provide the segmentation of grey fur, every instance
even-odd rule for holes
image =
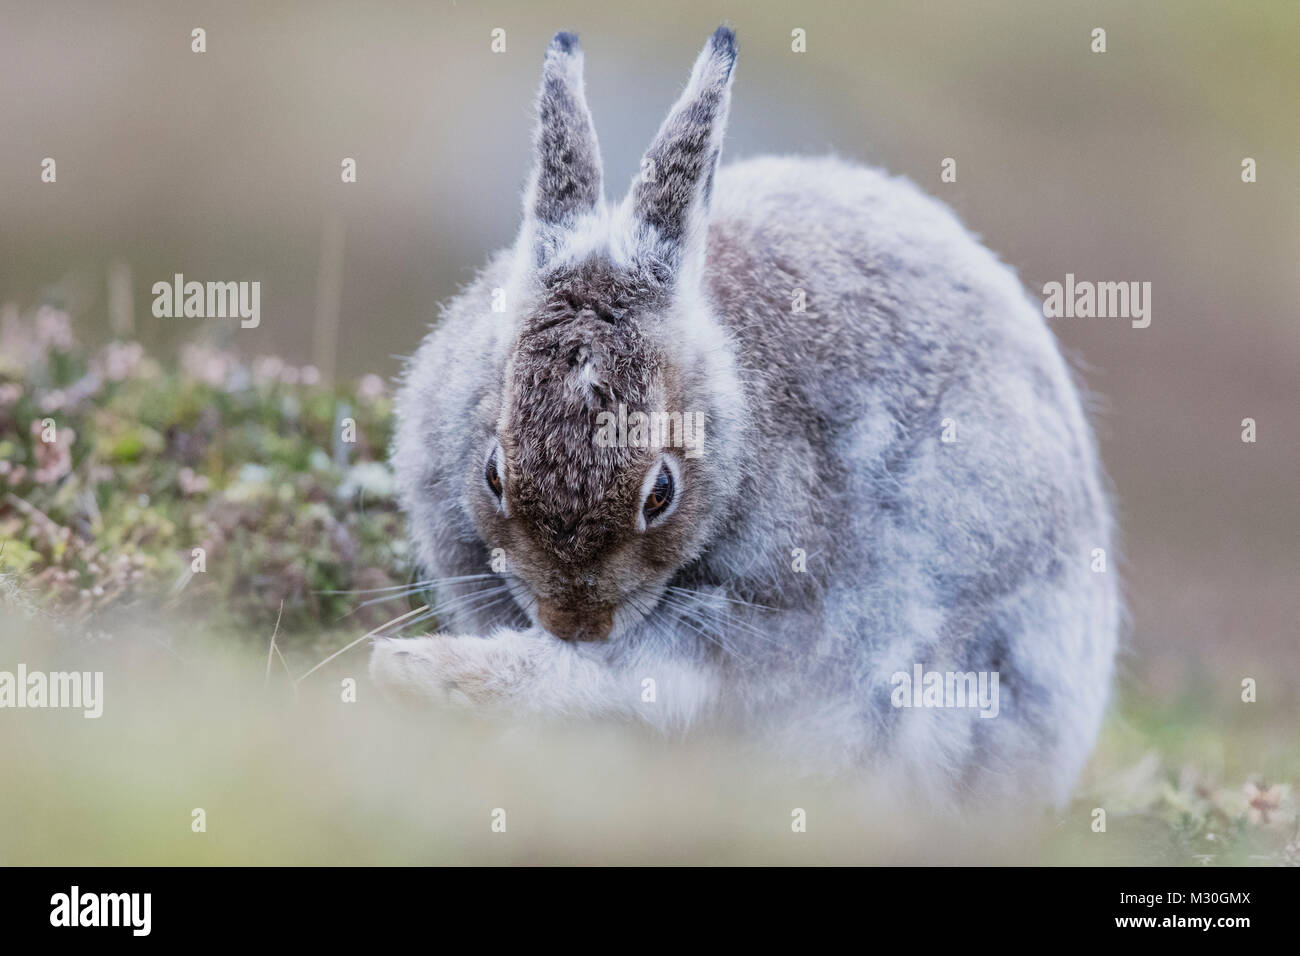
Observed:
[[[692,218],[703,213],[708,204],[730,101],[731,78],[737,53],[734,33],[720,26],[710,39],[692,75],[687,94],[668,115],[643,160],[643,168],[631,192],[632,210],[640,228],[650,232],[664,265],[670,268],[678,267],[682,244],[695,223]]]
[[[572,227],[580,216],[593,210],[603,198],[602,171],[597,138],[583,88],[583,56],[576,35],[562,31],[553,38],[544,61],[542,82],[537,97],[538,122],[534,140],[536,160],[525,212],[538,226],[534,236],[538,264],[544,261],[557,232]]]
[[[1101,468],[1076,386],[1042,317],[1011,271],[975,240],[947,208],[904,180],[835,159],[762,158],[722,168],[713,178],[735,59],[734,35],[720,29],[701,54],[690,84],[654,142],[658,184],[637,183],[621,206],[587,205],[600,186],[561,182],[600,165],[539,159],[545,200],[529,204],[516,248],[499,253],[446,310],[409,364],[397,401],[393,459],[418,556],[431,576],[483,573],[494,547],[505,550],[512,601],[487,611],[449,610],[444,623],[470,638],[436,638],[423,645],[421,671],[395,657],[396,640],[376,646],[371,670],[385,683],[457,688],[515,712],[637,718],[671,729],[707,720],[742,727],[813,769],[859,768],[902,793],[947,803],[979,795],[1061,802],[1091,749],[1107,699],[1120,617],[1115,570],[1092,571],[1092,549],[1111,551],[1112,523]],[[704,457],[681,459],[680,503],[662,526],[636,531],[642,485],[657,459],[652,449],[598,447],[591,440],[596,414],[623,403],[631,409],[704,409],[709,427]],[[930,671],[997,671],[1002,699],[997,718],[981,719],[973,709],[892,707],[891,676],[920,664]],[[538,143],[596,142],[572,135],[575,97],[550,110],[544,82],[542,118],[565,128]],[[498,440],[504,453],[504,507],[484,484],[484,464]],[[582,644],[534,631],[491,634],[495,628],[538,624]],[[640,695],[645,677],[657,678],[659,700],[649,707]],[[507,312],[491,312],[492,290],[506,290]],[[535,240],[542,220],[553,231],[539,258]],[[807,555],[807,572],[793,570],[794,548]],[[808,311],[792,310],[796,290],[805,290]],[[940,440],[950,419],[958,441]]]

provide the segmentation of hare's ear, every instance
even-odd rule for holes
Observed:
[[[524,227],[532,244],[535,264],[544,263],[565,231],[572,228],[580,217],[596,208],[602,197],[602,169],[595,129],[583,90],[583,56],[575,34],[560,31],[550,42],[545,56],[541,86],[537,98],[538,121],[534,138],[535,164],[525,198]]]
[[[709,200],[728,113],[732,74],[737,52],[734,31],[720,26],[711,36],[696,61],[686,89],[667,116],[643,160],[629,197],[632,217],[642,248],[647,248],[660,265],[676,271],[703,254]]]

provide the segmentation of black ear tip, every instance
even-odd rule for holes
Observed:
[[[580,51],[580,47],[577,33],[565,31],[560,31],[555,34],[550,44],[550,48],[565,54],[572,54]]]
[[[734,61],[737,54],[737,45],[735,31],[725,25],[720,25],[714,32],[710,39],[711,47],[716,54],[724,56]]]

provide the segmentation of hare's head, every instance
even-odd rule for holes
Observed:
[[[465,462],[476,525],[488,546],[504,549],[518,600],[538,623],[563,640],[604,640],[654,607],[674,572],[700,555],[730,507],[736,485],[734,462],[741,398],[730,346],[710,310],[703,280],[709,201],[721,146],[736,50],[733,32],[720,27],[699,56],[687,88],[662,125],[625,200],[610,206],[603,200],[602,163],[582,84],[582,55],[573,34],[558,33],[547,50],[538,104],[536,153],[507,301],[511,328],[496,427],[484,433],[473,460]]]

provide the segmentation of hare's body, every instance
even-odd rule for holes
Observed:
[[[672,362],[669,393],[710,413],[704,462],[673,461],[684,509],[694,488],[713,504],[692,519],[672,542],[679,556],[632,573],[606,641],[565,643],[529,623],[569,620],[551,610],[543,572],[510,568],[512,547],[504,546],[507,594],[476,598],[471,578],[441,588],[449,628],[470,637],[381,642],[371,667],[385,683],[439,694],[455,689],[477,702],[517,712],[634,717],[671,729],[707,719],[745,728],[813,769],[855,769],[942,802],[965,794],[1006,794],[1051,801],[1063,800],[1092,745],[1107,697],[1119,618],[1113,574],[1093,571],[1095,549],[1111,552],[1109,513],[1092,437],[1071,377],[1044,322],[1012,274],[941,206],[907,182],[837,160],[767,158],[722,168],[701,191],[709,207],[689,288],[676,290],[668,338],[693,355]],[[536,330],[490,315],[494,290],[527,298],[518,248],[499,256],[449,307],[412,362],[398,401],[394,461],[422,563],[439,580],[485,573],[494,554],[478,486],[465,478],[465,463],[481,459],[484,434],[520,434],[519,389],[547,409],[545,378],[518,356]],[[995,706],[924,706],[922,688],[902,689],[918,670],[997,676]],[[624,227],[617,211],[601,210],[546,253],[565,276]],[[506,486],[528,485],[526,442],[515,436],[504,441]],[[600,562],[651,544],[637,540],[601,544]],[[636,256],[606,251],[608,270],[638,269]],[[597,363],[555,393],[604,374]],[[514,549],[534,561],[531,534]],[[576,341],[598,343],[601,327]]]

